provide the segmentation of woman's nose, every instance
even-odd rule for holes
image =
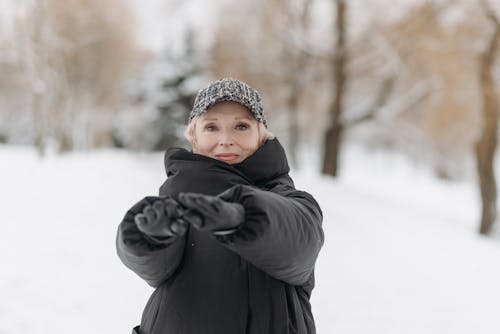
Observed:
[[[226,146],[226,145],[230,146],[234,144],[233,138],[232,137],[230,133],[224,131],[224,132],[221,133],[219,140],[219,145],[222,146]]]

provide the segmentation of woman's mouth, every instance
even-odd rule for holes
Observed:
[[[222,154],[216,154],[216,159],[219,160],[226,162],[231,162],[237,160],[239,156],[238,154],[230,153],[226,153]]]

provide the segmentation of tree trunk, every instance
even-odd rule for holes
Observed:
[[[289,139],[290,155],[290,159],[291,163],[294,168],[299,168],[298,150],[299,146],[300,138],[299,140],[300,133],[298,121],[299,114],[298,111],[298,95],[297,86],[294,82],[293,84],[292,92],[288,98],[287,105],[288,110],[289,108]]]
[[[299,168],[299,157],[298,157],[301,140],[301,131],[299,121],[299,101],[302,92],[307,83],[304,82],[305,69],[308,68],[309,55],[302,50],[298,50],[292,45],[286,45],[283,51],[283,64],[285,64],[285,79],[288,86],[288,90],[286,100],[286,105],[289,115],[288,120],[289,146],[289,154],[291,165],[295,168]],[[313,1],[311,0],[303,0],[298,12],[294,12],[294,8],[286,1],[281,5],[289,7],[289,22],[292,32],[295,31],[301,38],[305,40],[310,26],[310,13]]]
[[[342,125],[338,123],[333,127],[328,129],[325,136],[325,153],[323,165],[323,173],[333,176],[337,176],[338,170],[338,159],[340,147],[341,138],[342,130]]]
[[[478,170],[482,205],[480,226],[479,233],[485,235],[489,234],[496,219],[497,212],[496,203],[497,193],[495,177],[493,169],[493,156],[490,148],[486,147],[485,142],[481,140],[476,146],[476,150],[477,166]]]
[[[32,114],[34,126],[34,144],[38,154],[41,157],[45,156],[46,145],[45,138],[45,131],[46,127],[44,114],[43,111],[43,103],[41,93],[37,91],[35,87],[32,93]]]
[[[38,13],[32,28],[33,30],[29,44],[32,54],[30,53],[27,68],[28,68],[30,81],[32,82],[31,93],[32,110],[34,138],[34,144],[40,157],[45,156],[46,146],[46,133],[47,126],[46,122],[45,101],[44,95],[46,82],[45,83],[44,69],[45,53],[43,36],[44,16],[44,1],[40,1],[36,4]]]
[[[338,170],[338,159],[343,129],[340,119],[342,111],[342,106],[344,91],[346,83],[345,65],[346,61],[346,24],[345,19],[346,5],[345,0],[336,0],[337,17],[336,21],[337,37],[335,54],[333,60],[333,80],[335,84],[335,90],[334,99],[330,111],[330,124],[325,135],[324,146],[323,173],[332,176],[337,176]]]
[[[492,227],[496,219],[497,213],[496,203],[497,195],[496,183],[494,171],[494,158],[497,144],[498,118],[498,104],[492,72],[500,35],[500,26],[496,18],[490,13],[490,18],[494,24],[495,30],[488,48],[480,58],[480,84],[483,101],[483,106],[482,113],[483,115],[481,136],[476,144],[476,150],[477,168],[482,204],[481,222],[479,232],[485,235],[491,232]]]

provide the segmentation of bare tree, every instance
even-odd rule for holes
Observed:
[[[99,0],[79,1],[38,0],[33,2],[24,19],[18,22],[18,38],[26,83],[31,94],[33,120],[35,136],[34,142],[42,154],[48,137],[56,142],[60,151],[70,150],[74,147],[84,148],[110,144],[112,123],[113,104],[118,100],[125,75],[132,68],[135,61],[136,50],[131,31],[130,21],[131,17],[127,8],[121,0],[113,0],[103,5]]]
[[[34,4],[34,10],[39,14],[34,17],[31,34],[32,34],[31,45],[31,50],[28,54],[27,60],[28,72],[31,76],[28,80],[31,84],[32,100],[32,111],[34,123],[34,143],[37,148],[40,155],[44,154],[46,145],[45,140],[45,122],[48,120],[46,115],[47,109],[44,105],[44,100],[43,96],[46,88],[46,65],[47,63],[45,47],[41,41],[45,32],[45,1],[42,0]]]
[[[349,65],[350,88],[348,98],[362,94],[363,87],[371,91],[376,86],[390,93],[390,100],[387,94],[379,95],[381,101],[386,101],[377,113],[368,113],[369,109],[353,121],[371,119],[382,126],[382,131],[378,131],[379,142],[400,148],[407,154],[420,161],[426,160],[434,169],[438,177],[449,179],[463,176],[470,158],[471,149],[476,138],[479,126],[478,121],[479,88],[476,68],[478,37],[484,29],[483,13],[479,11],[477,4],[456,2],[435,4],[430,2],[417,4],[398,20],[392,21],[378,16],[364,40],[365,49],[359,50],[359,41],[351,41]],[[451,24],[442,20],[448,16],[448,12],[462,11],[470,13],[459,22]],[[344,125],[344,129],[351,128],[353,111],[349,110],[347,121]],[[363,62],[356,61],[356,54],[364,53]],[[383,128],[388,126],[393,130],[384,132]],[[348,101],[348,108],[353,109]]]
[[[273,24],[269,26],[272,36],[279,44],[280,56],[280,75],[282,78],[282,85],[285,91],[283,105],[288,123],[288,143],[289,155],[291,163],[294,167],[299,167],[298,151],[301,140],[300,120],[299,119],[301,108],[300,102],[303,97],[303,92],[310,83],[308,76],[311,65],[311,59],[316,57],[310,53],[310,45],[308,36],[311,25],[311,10],[314,0],[305,0],[293,2],[281,0],[274,0],[266,3],[268,10],[264,13],[272,14],[274,19]],[[280,19],[276,19],[277,13],[282,17]]]
[[[325,134],[324,147],[324,155],[322,173],[330,175],[337,176],[338,170],[338,158],[343,127],[341,121],[341,116],[343,109],[343,99],[345,92],[347,78],[346,73],[347,49],[346,42],[346,31],[347,27],[346,18],[347,3],[343,0],[336,0],[336,43],[335,54],[333,58],[332,75],[335,89],[332,104],[330,108],[330,117],[329,126]]]
[[[480,84],[483,102],[482,111],[483,118],[481,135],[476,144],[476,154],[477,168],[482,204],[481,222],[479,231],[482,235],[490,233],[497,216],[497,210],[496,206],[497,194],[496,181],[494,171],[494,158],[497,145],[498,119],[498,99],[496,93],[496,89],[492,73],[493,68],[497,54],[500,35],[500,23],[494,11],[486,4],[486,0],[481,2],[486,13],[493,31],[486,50],[479,56],[480,76]]]

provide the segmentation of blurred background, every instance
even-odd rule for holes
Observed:
[[[261,92],[269,126],[284,145],[298,186],[316,195],[325,210],[326,245],[318,262],[317,285],[313,298],[319,333],[500,333],[500,324],[494,313],[500,305],[500,240],[497,219],[497,164],[499,76],[500,0],[237,0],[105,0],[0,0],[0,159],[2,207],[8,210],[1,248],[6,276],[0,280],[0,295],[9,295],[0,307],[0,333],[88,333],[92,318],[103,333],[117,333],[135,325],[151,290],[118,263],[113,247],[115,228],[128,207],[147,194],[155,193],[163,180],[162,151],[171,146],[186,146],[183,132],[196,92],[213,80],[228,76],[244,80]],[[95,237],[95,229],[105,224],[105,237]],[[40,277],[34,277],[28,263],[36,262]],[[103,203],[112,199],[114,208],[107,210]],[[50,321],[62,312],[66,320]],[[38,259],[29,249],[37,244]],[[93,252],[84,240],[94,240]],[[60,292],[68,299],[53,299]],[[26,204],[36,200],[36,210]]]
[[[299,167],[298,153],[305,145],[323,155],[327,138],[335,156],[340,139],[361,141],[369,145],[389,147],[433,166],[437,176],[450,179],[462,178],[472,168],[474,146],[481,136],[485,121],[482,112],[485,94],[491,90],[496,91],[496,1],[361,1],[294,0],[248,1],[162,1],[114,0],[108,1],[2,0],[0,40],[0,113],[1,118],[0,139],[3,143],[33,145],[42,154],[49,148],[61,151],[89,149],[101,147],[120,147],[142,150],[162,150],[179,142],[194,95],[211,80],[226,76],[239,77],[259,89],[263,96],[271,126],[285,144],[293,164]],[[332,137],[326,138],[329,128]]]

